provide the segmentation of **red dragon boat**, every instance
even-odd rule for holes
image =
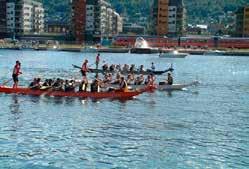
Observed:
[[[0,86],[0,93],[13,94],[31,95],[34,96],[45,96],[64,97],[75,97],[82,98],[101,99],[105,98],[114,99],[129,99],[142,93],[150,90],[150,88],[146,88],[138,90],[124,92],[120,91],[116,91],[98,92],[76,92],[72,91],[72,92],[59,91],[47,90],[33,89],[21,87],[17,88],[13,88],[4,86]]]

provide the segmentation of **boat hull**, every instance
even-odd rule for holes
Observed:
[[[34,96],[44,96],[63,97],[73,97],[84,98],[101,99],[105,98],[116,99],[128,99],[138,95],[147,90],[136,91],[123,92],[119,91],[103,92],[70,92],[58,91],[46,90],[48,91],[40,90],[35,90],[27,88],[13,88],[0,86],[0,93],[13,94],[31,95]]]
[[[163,91],[167,91],[180,90],[184,90],[182,89],[186,88],[190,86],[197,85],[200,83],[197,81],[193,81],[193,82],[186,84],[180,84],[166,85],[168,84],[162,85],[158,85],[157,88],[158,90]]]
[[[172,68],[170,68],[162,71],[155,71],[151,70],[143,71],[121,71],[120,73],[124,75],[131,74],[135,74],[139,75],[140,74],[147,75],[151,74],[156,75],[161,75],[163,74],[171,71],[171,72],[175,70]],[[114,71],[107,70],[97,69],[89,68],[89,71],[87,72],[92,73],[103,73],[101,74],[108,73],[117,73]],[[76,65],[71,65],[75,68],[81,69],[81,67]]]
[[[170,85],[166,84],[160,85],[148,85],[150,86],[146,85],[142,84],[143,85],[128,85],[128,87],[132,89],[135,88],[139,90],[144,90],[145,88],[147,92],[149,91],[153,91],[157,89],[157,90],[164,91],[182,90],[185,88],[195,85],[197,85],[200,83],[197,81],[193,81],[193,82],[185,84],[176,84]],[[105,84],[104,88],[111,88],[109,87],[117,88],[118,86],[119,85],[109,84]]]
[[[175,54],[171,52],[168,53],[163,53],[159,54],[159,57],[162,58],[184,58],[189,55],[186,53],[179,53]]]
[[[158,53],[158,49],[148,48],[131,48],[130,51],[130,53],[135,54],[153,54]]]

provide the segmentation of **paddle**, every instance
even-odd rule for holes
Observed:
[[[83,69],[81,67],[76,65],[72,64],[73,67],[79,69]]]
[[[3,82],[1,86],[4,86],[11,81],[12,81],[12,78],[9,78],[11,79],[4,81],[6,82]]]
[[[173,72],[174,70],[172,62],[171,65],[169,69],[168,70],[168,71]]]
[[[2,83],[2,85],[0,85],[0,86],[4,86],[8,83],[14,79],[12,78],[9,79]],[[21,73],[17,76],[19,76],[23,73]]]

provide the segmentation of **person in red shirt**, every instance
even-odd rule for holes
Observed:
[[[13,88],[17,88],[18,86],[18,80],[19,82],[18,76],[23,73],[19,70],[21,70],[21,63],[18,61],[16,61],[16,63],[14,67],[12,76],[14,84],[13,83]]]
[[[86,80],[87,78],[88,67],[87,63],[88,65],[88,60],[86,59],[82,65],[81,71],[83,78],[83,80]]]
[[[98,53],[96,57],[96,62],[95,60],[96,65],[96,69],[98,69],[99,64],[100,60],[100,54]]]

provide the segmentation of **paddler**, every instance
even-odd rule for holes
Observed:
[[[124,92],[128,91],[128,86],[126,81],[124,77],[121,77],[120,88],[119,92],[120,91]]]
[[[99,92],[100,88],[100,79],[99,81],[98,76],[96,76],[96,77],[91,85],[91,92]]]
[[[87,66],[88,62],[88,60],[86,59],[82,65],[81,71],[83,78],[83,80],[87,80],[88,64]]]
[[[113,84],[120,84],[121,80],[121,74],[118,72],[116,75],[116,77],[114,81],[114,82],[111,83]]]
[[[168,73],[167,82],[168,85],[173,85],[173,78],[170,73]]]
[[[39,78],[34,78],[34,80],[30,83],[29,88],[32,89],[40,89],[41,88],[40,81],[41,83],[41,79]]]
[[[96,57],[96,62],[95,60],[96,68],[97,70],[99,65],[100,59],[100,54],[98,53]]]
[[[135,85],[141,85],[144,81],[144,77],[142,73],[141,75],[137,77],[135,81]]]
[[[21,65],[20,61],[17,60],[13,70],[13,72],[12,76],[14,84],[13,83],[13,88],[17,88],[18,86],[18,80],[19,82],[18,76],[23,73],[19,70],[21,70]]]
[[[141,65],[139,69],[139,72],[144,72],[145,70],[144,69],[144,65]]]
[[[154,85],[155,80],[155,76],[154,78],[153,74],[149,74],[151,75],[148,75],[146,80],[145,81],[145,85],[152,86],[150,85]]]
[[[151,68],[154,72],[156,68],[155,67],[155,66],[153,62],[151,64]]]

